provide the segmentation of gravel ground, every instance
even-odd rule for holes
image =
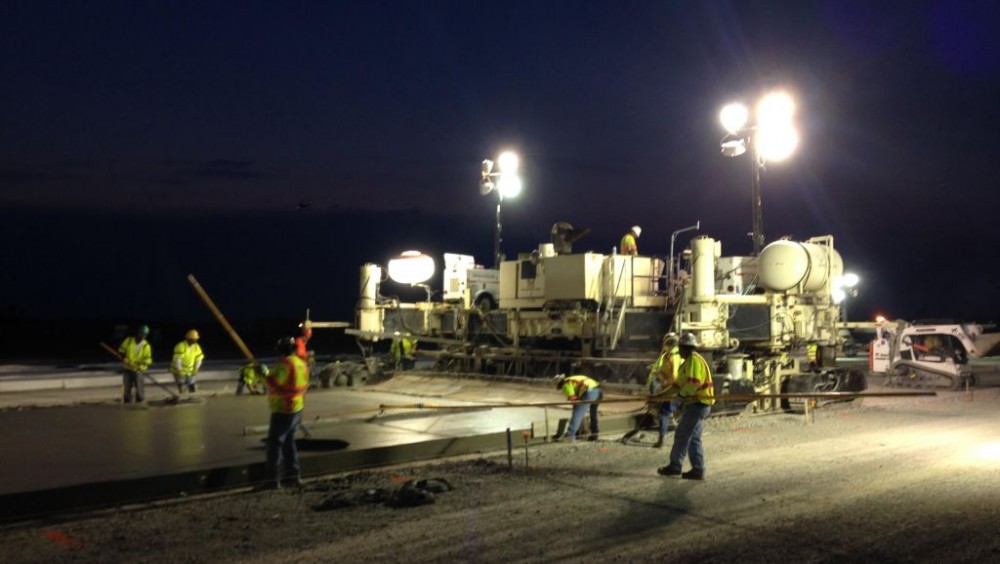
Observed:
[[[766,562],[997,562],[1000,558],[1000,389],[979,389],[971,402],[962,392],[942,392],[938,397],[914,399],[865,399],[863,404],[817,410],[809,423],[803,415],[730,416],[710,419],[704,436],[708,465],[707,481],[697,482],[657,476],[655,469],[665,463],[668,450],[604,441],[533,445],[515,450],[511,469],[506,453],[335,476],[309,482],[304,491],[244,491],[42,522],[17,524],[0,529],[6,562],[361,562],[633,561]],[[421,478],[444,492],[407,497]]]

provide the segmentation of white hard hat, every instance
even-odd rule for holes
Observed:
[[[642,230],[640,226],[636,225],[632,226],[631,230],[635,233],[636,237],[637,237],[641,236],[641,232]]]

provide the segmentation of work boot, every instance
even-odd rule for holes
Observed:
[[[599,436],[596,434],[592,434],[588,436],[587,440],[590,441],[597,441],[599,440]]]
[[[661,433],[657,441],[653,446],[653,448],[659,449],[664,447],[664,440],[665,436]]]
[[[665,466],[657,469],[657,473],[662,476],[672,477],[681,476],[683,472],[679,469],[676,469],[669,466]]]
[[[681,479],[700,480],[704,480],[704,471],[697,471],[692,469],[691,471],[681,473]]]
[[[189,392],[191,393],[195,393],[196,391],[196,385],[197,384],[193,383],[189,385]]]

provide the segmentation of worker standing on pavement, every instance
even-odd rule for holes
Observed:
[[[144,376],[152,362],[151,347],[146,340],[150,330],[145,324],[135,328],[133,335],[125,338],[117,350],[121,355],[125,371],[123,377],[123,403],[129,403],[133,401],[133,389],[135,390],[134,398],[137,403],[142,403],[144,399]]]
[[[200,336],[197,330],[191,329],[186,333],[185,338],[174,347],[170,371],[174,376],[179,392],[182,393],[186,390],[192,393],[196,392],[196,376],[200,369],[205,356],[198,342]]]
[[[682,362],[678,370],[677,379],[666,392],[667,397],[679,396],[683,399],[682,415],[676,431],[668,465],[656,470],[661,476],[680,476],[685,479],[703,480],[705,475],[704,453],[701,437],[705,420],[708,416],[715,401],[713,381],[708,363],[695,349],[697,345],[697,338],[691,333],[685,333],[679,340],[679,352]],[[681,472],[685,458],[690,458],[692,469],[687,472]]]
[[[647,403],[647,412],[636,419],[635,428],[627,433],[621,438],[621,442],[627,444],[631,438],[648,425],[651,419],[657,422],[659,437],[653,448],[662,448],[666,437],[675,407],[673,402],[666,397],[665,393],[676,380],[680,359],[677,344],[678,339],[676,333],[670,332],[663,337],[661,353],[656,362],[651,365],[646,385],[651,401]]]
[[[641,232],[641,227],[635,224],[621,239],[619,253],[623,255],[638,255],[637,240],[640,236]]]
[[[307,363],[295,354],[295,337],[284,337],[277,342],[276,349],[280,357],[265,379],[268,390],[268,399],[271,413],[267,440],[266,455],[267,466],[275,488],[280,489],[285,476],[296,486],[301,487],[301,472],[294,435],[301,421],[305,395],[309,381],[309,369]],[[283,468],[288,469],[287,473],[283,473]]]
[[[675,408],[674,402],[669,400],[668,391],[677,379],[681,359],[679,351],[677,334],[671,332],[664,337],[661,352],[648,377],[647,384],[651,399],[660,400],[652,403],[654,407],[653,413],[658,415],[658,425],[659,437],[653,448],[662,448],[664,443]]]
[[[563,391],[569,401],[574,402],[571,418],[564,438],[569,441],[574,441],[589,405],[590,421],[590,434],[587,440],[594,441],[598,440],[599,429],[598,418],[598,403],[603,397],[603,391],[597,381],[585,375],[577,375],[567,376],[560,374],[555,377],[556,389]]]

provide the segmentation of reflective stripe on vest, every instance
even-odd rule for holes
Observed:
[[[268,394],[273,400],[278,398],[279,402],[272,402],[272,409],[285,413],[293,413],[297,411],[296,404],[308,389],[308,368],[301,359],[296,356],[281,359],[277,362],[287,368],[284,380],[280,381],[276,377],[272,378],[272,386]],[[275,370],[272,375],[281,371]]]

